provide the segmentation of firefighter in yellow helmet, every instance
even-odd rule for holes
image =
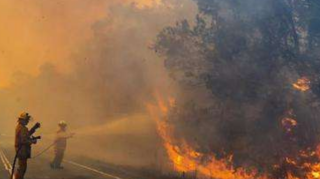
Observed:
[[[31,117],[28,113],[24,112],[18,118],[18,124],[16,128],[15,137],[15,147],[16,155],[18,162],[18,166],[17,170],[14,175],[16,179],[23,179],[27,169],[27,162],[31,157],[31,145],[37,143],[37,139],[32,138],[33,133],[39,128],[40,128],[40,123],[36,123],[31,129],[30,131],[27,127],[27,126],[31,118]]]
[[[54,142],[54,158],[50,165],[52,169],[63,169],[63,166],[62,168],[61,164],[63,160],[67,145],[67,140],[75,135],[73,134],[75,133],[68,133],[67,130],[67,123],[64,121],[60,121],[58,125],[59,126],[59,130],[57,131],[56,136]]]

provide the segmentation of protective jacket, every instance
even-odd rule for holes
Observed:
[[[15,149],[17,153],[18,151],[17,158],[20,159],[24,160],[30,158],[31,158],[31,149],[32,141],[30,138],[30,136],[29,131],[27,127],[19,123],[16,128],[15,139]]]
[[[55,142],[55,146],[54,147],[55,151],[62,151],[66,150],[67,144],[67,139],[71,137],[71,135],[65,131],[61,130],[58,130],[56,134]]]

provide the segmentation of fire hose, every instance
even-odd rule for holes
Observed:
[[[46,148],[30,159],[35,159],[39,157],[45,153],[54,146],[57,142],[58,141],[55,141]],[[10,179],[13,179],[13,176],[15,169],[16,162],[19,151],[20,153],[21,148],[22,147],[18,148],[18,149],[15,155],[14,161],[12,167],[11,175]]]
[[[33,157],[31,158],[34,159],[40,157],[42,155],[54,146],[57,142],[56,140],[55,142],[54,142],[46,148]]]
[[[15,168],[16,162],[20,151],[22,147],[23,146],[19,146],[18,150],[16,151],[13,163],[11,172],[10,179],[13,179]],[[31,137],[33,141],[34,140],[38,140],[42,138],[39,136],[37,137]]]
[[[38,129],[41,127],[40,123],[36,123],[31,129],[29,132],[29,136],[31,136],[31,138],[29,139],[33,140],[37,141],[38,140],[42,138],[40,136],[36,137],[33,136],[33,135],[36,131]],[[10,179],[13,179],[15,168],[16,162],[21,149],[22,149],[22,145],[20,145],[17,150],[15,154],[15,155],[12,167]]]
[[[13,175],[15,170],[16,160],[17,162],[18,153],[20,152],[21,148],[22,147],[19,147],[15,155],[12,167],[11,175],[10,179],[13,179]],[[54,142],[42,151],[30,159],[34,159],[39,157],[46,152],[56,144],[56,142]]]
[[[58,141],[56,140],[46,148],[33,157],[31,158],[33,159],[37,158],[44,154],[45,153],[55,145]],[[72,138],[74,134],[73,134],[69,137],[65,137],[66,139],[71,138]]]
[[[16,162],[18,155],[18,154],[20,151],[22,147],[19,147],[15,155],[13,163],[11,172],[10,179],[13,179],[15,168]]]
[[[19,153],[22,147],[21,145],[16,152],[13,163],[12,168],[10,179],[13,179],[14,171],[15,171],[15,167],[18,156]],[[46,148],[30,159],[34,159],[39,157],[45,153],[55,145],[58,141],[55,141]],[[40,135],[39,137],[32,137],[32,140],[36,140],[41,139]],[[68,138],[74,137],[73,136],[74,134],[73,134],[69,137],[65,137]]]

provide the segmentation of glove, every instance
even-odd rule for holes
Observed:
[[[34,128],[38,129],[39,127],[40,129],[41,125],[38,121],[34,126]]]
[[[31,142],[33,144],[37,144],[37,139],[32,139]]]

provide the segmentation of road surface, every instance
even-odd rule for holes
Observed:
[[[66,159],[64,162],[64,170],[52,170],[49,166],[50,160],[50,156],[44,155],[34,159],[29,160],[28,167],[28,171],[25,179],[141,179],[144,177],[140,177],[135,174],[128,172],[123,169],[118,168],[99,163],[99,164],[84,158],[78,158]],[[0,179],[9,179],[12,167],[12,161],[14,157],[14,152],[12,144],[5,143],[0,141]]]

